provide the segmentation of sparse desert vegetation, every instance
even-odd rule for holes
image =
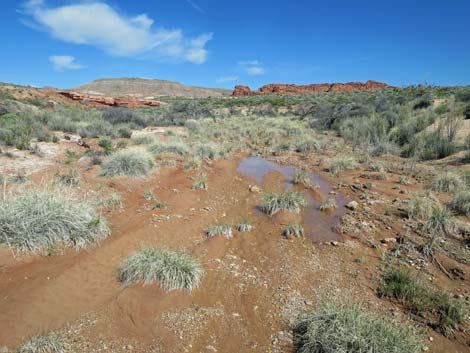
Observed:
[[[469,146],[462,130],[468,88],[423,86],[366,91],[312,93],[300,95],[264,95],[229,98],[161,98],[166,104],[129,109],[89,107],[60,100],[53,109],[37,102],[37,109],[22,111],[31,101],[0,94],[0,105],[12,110],[0,117],[0,279],[1,311],[7,319],[0,329],[0,342],[27,352],[62,352],[66,347],[70,352],[99,351],[198,351],[349,352],[353,346],[356,352],[465,352],[468,339],[468,277],[469,172],[465,161]],[[42,332],[43,327],[56,327],[62,345],[52,349]],[[321,303],[338,293],[347,297],[350,305]],[[17,86],[12,92],[33,90]],[[30,342],[24,344],[24,337],[36,337]],[[67,248],[88,249],[76,253]]]

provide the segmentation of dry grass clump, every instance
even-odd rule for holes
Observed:
[[[125,150],[122,150],[111,155],[102,165],[102,175],[107,177],[122,176],[140,177],[147,176],[154,167],[155,165],[153,158],[149,153],[141,149],[129,149]]]
[[[105,221],[88,202],[75,199],[68,193],[61,189],[30,190],[19,196],[13,196],[0,203],[0,241],[20,250],[38,252],[53,248],[59,245],[69,246],[78,250],[107,237],[111,233]]]
[[[397,301],[404,305],[413,313],[425,318],[432,326],[438,328],[446,334],[450,334],[457,326],[462,323],[465,317],[465,312],[462,303],[447,293],[440,290],[427,287],[411,275],[408,271],[399,269],[392,269],[386,275],[383,283],[378,289],[379,296],[389,298]]]
[[[430,217],[432,213],[434,208],[441,207],[434,200],[428,197],[424,196],[416,196],[409,201],[407,209],[408,217],[420,221],[427,221]]]
[[[294,331],[298,353],[386,353],[419,353],[423,348],[418,338],[414,336],[412,331],[404,325],[396,323],[383,317],[376,317],[368,313],[362,308],[356,305],[345,305],[333,303],[326,303],[316,310],[301,317],[295,325]]]
[[[451,209],[458,213],[459,214],[463,215],[470,216],[470,191],[464,191],[457,193],[453,198],[450,205]]]
[[[301,224],[295,223],[288,225],[283,231],[283,235],[287,237],[293,236],[295,237],[299,237],[304,236],[304,230]]]
[[[206,230],[206,234],[208,238],[211,238],[218,235],[221,235],[227,238],[231,238],[233,236],[231,227],[228,225],[221,224],[217,224],[210,227],[210,228]]]
[[[331,198],[328,199],[320,204],[319,206],[319,210],[324,211],[332,210],[333,209],[337,208],[337,204],[335,200]]]
[[[36,336],[32,338],[21,346],[17,351],[19,353],[66,353],[65,345],[61,336],[55,333],[49,333],[41,336]]]
[[[167,153],[168,154],[185,155],[190,152],[189,148],[184,142],[177,140],[172,140],[164,141],[158,140],[147,148],[151,153],[156,154],[163,154]]]
[[[452,192],[460,189],[465,185],[460,175],[451,172],[437,176],[431,183],[431,188],[433,191],[446,192]]]
[[[302,207],[306,206],[307,203],[304,197],[301,193],[293,191],[284,191],[286,192],[274,193],[268,193],[263,196],[263,201],[261,207],[264,213],[269,215],[273,215],[282,210],[298,213]]]
[[[240,232],[249,232],[253,229],[253,225],[248,221],[247,220],[243,220],[238,224],[236,226],[236,230]]]
[[[342,171],[354,169],[356,167],[357,163],[354,157],[350,156],[344,156],[342,157],[337,157],[332,160],[331,161],[330,167],[329,169],[331,173],[336,174],[337,174]]]
[[[121,283],[125,286],[132,284],[141,282],[145,284],[159,283],[162,288],[167,291],[178,289],[184,289],[190,292],[199,286],[204,271],[198,262],[184,253],[163,249],[148,247],[138,251],[125,260],[121,267],[119,276]]]
[[[193,190],[201,190],[199,189],[207,190],[208,188],[208,180],[207,176],[204,172],[200,172],[192,187]]]

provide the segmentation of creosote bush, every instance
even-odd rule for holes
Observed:
[[[355,305],[346,305],[334,303],[325,303],[318,309],[310,313],[302,315],[294,327],[294,335],[298,353],[418,353],[422,352],[422,346],[419,339],[415,336],[411,329],[404,325],[397,323],[386,318],[372,315],[359,306]]]
[[[20,250],[38,253],[60,245],[73,247],[78,250],[107,237],[110,233],[105,220],[94,209],[89,203],[75,199],[67,191],[60,189],[44,189],[40,190],[30,190],[20,196],[11,196],[4,201],[0,202],[0,241]]]
[[[263,201],[261,207],[263,212],[269,215],[273,215],[282,210],[296,213],[300,212],[301,208],[307,205],[307,203],[304,197],[301,193],[293,191],[286,191],[277,193],[274,192],[263,195]]]
[[[119,276],[121,283],[125,286],[141,282],[145,284],[159,283],[162,288],[167,291],[171,291],[177,289],[183,289],[190,292],[198,287],[203,275],[203,269],[197,261],[184,253],[163,249],[148,247],[138,251],[126,259],[121,267]]]
[[[25,343],[18,349],[18,353],[66,353],[65,345],[61,336],[55,333],[49,333],[47,334],[33,337]]]
[[[102,175],[107,177],[122,176],[142,177],[148,175],[155,165],[154,161],[152,156],[144,150],[138,149],[127,149],[125,150],[121,150],[113,154],[106,160],[102,163]]]
[[[430,288],[422,283],[411,275],[408,271],[399,269],[391,269],[385,276],[383,284],[378,289],[379,296],[389,298],[397,301],[404,305],[413,313],[425,317],[431,325],[441,330],[445,334],[450,334],[457,326],[463,322],[465,315],[464,308],[460,300],[454,298],[449,294],[437,289]]]

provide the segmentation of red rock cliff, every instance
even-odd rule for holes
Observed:
[[[135,108],[143,106],[158,106],[164,103],[159,101],[147,99],[143,99],[132,97],[112,97],[92,95],[81,93],[69,91],[60,91],[59,93],[62,95],[72,99],[73,100],[83,102],[90,106],[100,107],[107,106],[122,107],[131,108]]]
[[[299,94],[319,92],[347,92],[361,90],[371,90],[389,88],[393,87],[387,84],[380,82],[370,80],[366,82],[337,83],[330,84],[326,83],[306,85],[282,84],[269,84],[262,87],[257,91],[252,91],[248,86],[236,86],[231,96],[251,96],[258,95],[281,94]]]

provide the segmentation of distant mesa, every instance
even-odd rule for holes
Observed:
[[[71,99],[75,101],[83,102],[89,106],[98,107],[114,107],[137,108],[143,106],[159,106],[164,103],[159,101],[150,99],[145,99],[133,97],[114,97],[94,95],[70,91],[59,91],[59,95],[60,94]]]
[[[279,94],[302,94],[320,92],[347,92],[356,91],[373,90],[389,88],[394,88],[386,83],[370,80],[366,82],[333,83],[325,83],[305,85],[285,84],[270,84],[263,86],[257,91],[253,91],[247,86],[235,86],[235,89],[231,95],[237,97],[246,96],[266,95]]]

